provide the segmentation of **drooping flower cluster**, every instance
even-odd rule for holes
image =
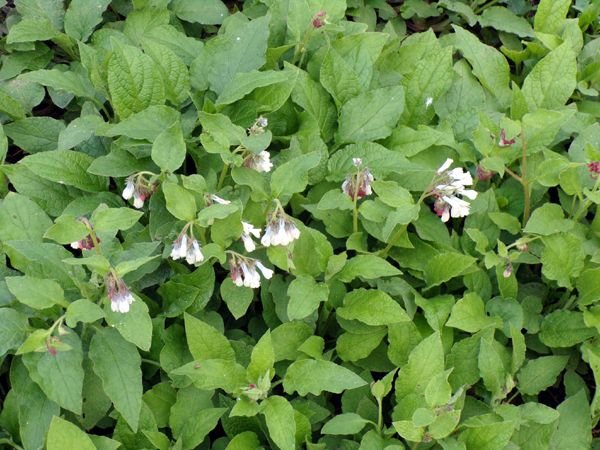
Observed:
[[[182,231],[173,243],[173,247],[170,255],[173,260],[184,258],[189,265],[197,265],[204,261],[204,256],[201,250],[200,244],[194,236],[190,234],[188,236],[189,224]]]
[[[111,302],[111,310],[114,312],[127,313],[129,310],[131,305],[135,300],[128,287],[122,279],[111,270],[106,276],[105,283],[107,291],[107,295]]]
[[[587,164],[588,169],[590,173],[593,178],[598,178],[599,175],[600,177],[600,161],[594,161]]]
[[[258,288],[260,285],[261,273],[264,278],[269,279],[273,276],[273,270],[267,268],[258,260],[245,257],[236,253],[232,253],[229,260],[230,268],[230,275],[233,282],[236,286],[241,287]]]
[[[266,247],[270,246],[287,245],[300,237],[300,231],[285,212],[279,206],[272,215],[266,226],[264,234],[261,239],[261,243]]]
[[[248,222],[242,221],[243,232],[241,236],[246,251],[251,252],[256,249],[256,245],[252,237],[253,235],[256,239],[260,238],[261,228],[255,228],[252,224]]]
[[[501,129],[500,133],[500,137],[497,145],[500,147],[508,147],[512,145],[516,142],[516,138],[508,139],[506,137],[506,133],[505,129]]]
[[[265,132],[265,130],[268,125],[268,119],[262,116],[259,116],[256,120],[252,126],[247,129],[248,134],[251,135],[261,134]]]
[[[249,153],[245,158],[243,162],[243,165],[258,172],[270,172],[274,164],[270,160],[270,153],[266,149],[257,154],[253,153]]]
[[[470,211],[470,203],[457,196],[465,197],[473,201],[477,196],[477,192],[470,189],[465,189],[465,186],[469,186],[473,184],[473,180],[470,172],[464,172],[462,168],[456,168],[448,170],[453,163],[453,159],[447,159],[441,167],[437,171],[434,180],[434,186],[430,193],[436,198],[434,205],[434,210],[443,222],[447,222],[450,217],[457,218],[464,217],[468,215]]]
[[[330,23],[327,19],[327,12],[322,10],[318,12],[313,17],[311,21],[313,27],[316,28],[320,28],[325,25]]]
[[[86,237],[80,240],[70,243],[70,247],[74,249],[89,250],[93,249],[94,247],[94,242],[91,236],[92,235],[87,235]],[[100,238],[96,236],[96,240],[99,244],[100,242]]]
[[[127,177],[125,186],[122,192],[122,197],[126,200],[133,198],[133,206],[139,209],[143,207],[144,203],[153,193],[157,186],[152,182],[148,181],[141,173],[140,173]]]
[[[371,184],[374,180],[374,178],[367,167],[362,168],[362,158],[353,158],[353,163],[357,170],[357,171],[347,176],[341,187],[344,193],[354,200],[355,199],[359,199],[372,194]]]

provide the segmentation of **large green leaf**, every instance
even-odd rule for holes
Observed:
[[[72,0],[69,5],[65,13],[64,22],[65,33],[74,39],[84,42],[89,38],[95,28],[102,20],[103,13],[110,3],[110,0]]]
[[[123,417],[133,430],[137,430],[139,421],[142,402],[142,385],[141,358],[135,346],[123,339],[117,331],[111,328],[104,328],[96,331],[90,343],[89,356],[93,363],[94,372],[100,377],[105,392],[113,403],[116,409]]]
[[[404,110],[404,103],[405,99],[404,88],[400,86],[372,90],[348,100],[341,108],[339,122],[339,128],[335,139],[339,144],[377,140],[389,136]]]
[[[29,328],[27,316],[13,309],[3,307],[5,308],[0,308],[0,356],[2,356],[8,351],[16,348],[22,344],[26,337]]]
[[[411,320],[402,307],[388,295],[384,292],[377,290],[358,289],[350,292],[344,298],[343,307],[336,309],[337,315],[346,320],[357,320],[371,326],[387,325]]]
[[[101,177],[88,173],[87,170],[94,158],[79,152],[68,150],[54,150],[30,155],[23,159],[21,163],[34,173],[43,178],[61,184],[65,184],[89,192],[100,192],[105,190],[107,185],[107,180]]]
[[[0,240],[4,241],[11,240],[28,240],[41,242],[46,231],[52,224],[51,220],[41,208],[27,196],[9,192],[0,205]]]
[[[123,119],[152,105],[165,103],[165,91],[162,77],[157,65],[149,56],[144,54],[137,48],[125,45],[117,45],[108,63],[107,81],[112,104],[119,118]]]
[[[536,14],[534,20],[534,28],[536,32],[553,34],[557,34],[561,31],[571,4],[571,0],[541,0],[538,5]]]
[[[185,326],[188,345],[191,353],[197,361],[212,359],[221,359],[235,361],[235,354],[231,345],[225,336],[215,328],[189,314],[185,314]]]
[[[293,450],[296,448],[295,441],[296,426],[294,418],[294,409],[290,403],[283,397],[275,395],[264,400],[260,405],[262,414],[264,415],[269,434],[274,443],[282,450]]]
[[[322,391],[340,393],[345,390],[353,389],[367,384],[367,382],[353,372],[346,368],[329,361],[319,360],[305,359],[293,362],[287,370],[283,384],[285,391],[290,394],[297,390],[299,395],[304,396],[310,393],[318,396]]]
[[[538,108],[557,109],[563,106],[571,96],[577,84],[577,70],[576,55],[569,43],[564,43],[552,51],[541,60],[535,66],[527,76],[523,84],[522,92],[531,110]]]
[[[55,402],[62,407],[80,415],[82,411],[82,393],[84,377],[84,371],[82,366],[83,354],[79,337],[74,333],[69,333],[68,335],[61,337],[61,341],[70,346],[70,350],[59,351],[54,355],[48,351],[44,352],[31,352],[23,355],[23,361],[29,372],[30,376],[40,387],[49,399]]]
[[[291,320],[298,320],[303,319],[313,313],[319,307],[320,303],[326,301],[329,293],[328,285],[316,282],[312,277],[304,276],[300,276],[293,280],[288,287],[288,293],[289,299],[287,311],[288,318]]]
[[[203,24],[206,25],[220,25],[228,14],[227,6],[220,0],[204,0],[200,2],[193,0],[174,0],[171,4],[172,9],[179,18],[185,21]]]
[[[5,279],[9,291],[22,303],[35,309],[42,309],[49,308],[57,304],[64,306],[69,305],[64,298],[64,293],[62,287],[55,281],[47,279],[42,279],[26,276],[19,277],[6,277]]]

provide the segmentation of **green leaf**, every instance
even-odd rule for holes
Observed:
[[[344,414],[340,414],[334,417],[324,424],[321,430],[321,434],[342,435],[356,434],[360,432],[369,421],[363,418],[359,415],[355,413],[346,413]]]
[[[478,416],[471,421],[465,424],[465,429],[460,433],[459,440],[469,449],[502,450],[508,445],[515,428],[515,422],[511,421],[502,421],[495,415],[490,414]]]
[[[254,291],[252,288],[244,287],[239,287],[234,284],[230,277],[227,277],[221,284],[220,289],[220,293],[223,300],[226,303],[229,310],[235,319],[238,319],[246,314],[246,312],[251,303],[254,298]]]
[[[272,341],[271,334],[268,329],[262,336],[253,349],[251,355],[250,362],[247,368],[248,379],[251,381],[256,382],[260,376],[262,377],[269,372],[273,373],[273,367],[275,360],[275,358]]]
[[[492,6],[484,9],[478,20],[482,27],[490,27],[497,30],[515,34],[520,37],[525,38],[530,38],[534,37],[534,32],[529,22],[523,17],[517,15],[508,8],[499,6]]]
[[[192,355],[196,360],[201,361],[211,359],[221,359],[235,361],[235,354],[231,345],[225,336],[216,329],[204,322],[188,314],[184,314],[186,334],[189,349]]]
[[[104,208],[96,210],[92,216],[91,221],[96,231],[105,232],[120,230],[126,230],[135,225],[143,214],[143,212],[124,207],[122,208]]]
[[[163,130],[170,127],[178,121],[180,117],[179,112],[169,107],[161,105],[152,105],[137,113],[133,114],[116,124],[108,125],[99,129],[96,134],[111,137],[123,135],[135,139],[144,139],[150,141],[154,141]]]
[[[18,277],[6,277],[5,279],[8,289],[17,299],[20,302],[35,309],[46,309],[58,304],[62,306],[68,305],[65,299],[63,290],[57,282],[47,279],[42,279],[26,276],[20,276]]]
[[[18,79],[37,83],[57,90],[61,90],[72,94],[78,97],[89,98],[94,98],[95,90],[89,79],[78,72],[71,70],[66,70],[52,69],[50,70],[39,70],[30,72],[20,75]]]
[[[487,90],[499,100],[501,104],[506,105],[510,104],[511,92],[509,88],[510,76],[509,66],[504,56],[494,48],[484,44],[474,35],[458,26],[454,25],[455,35],[455,45],[467,60],[473,68],[473,73]]]
[[[255,70],[245,73],[236,73],[231,83],[226,86],[217,99],[216,103],[224,105],[233,103],[245,97],[257,88],[269,86],[275,84],[281,83],[289,79],[290,75],[289,71],[260,71]]]
[[[181,220],[190,221],[195,219],[197,209],[194,196],[187,190],[175,183],[171,182],[166,182],[162,184],[163,193],[165,197],[167,210],[175,217]]]
[[[57,416],[54,416],[51,421],[47,436],[46,445],[47,450],[96,450],[96,447],[88,435],[74,424]]]
[[[320,70],[320,81],[322,85],[331,95],[339,107],[358,94],[361,90],[358,77],[351,67],[334,48],[329,48],[323,60]]]
[[[534,20],[534,28],[536,32],[552,34],[557,34],[561,31],[571,4],[571,0],[541,0],[538,5]]]
[[[573,228],[575,222],[564,218],[564,213],[559,204],[547,203],[534,210],[524,229],[524,232],[546,236],[557,233],[568,232]]]
[[[500,326],[499,320],[487,316],[484,311],[484,305],[483,301],[479,295],[475,293],[468,293],[453,306],[451,314],[445,326],[457,328],[470,333],[474,333],[484,328],[491,326]]]
[[[26,17],[11,27],[5,42],[9,44],[38,41],[43,41],[52,39],[57,37],[61,34],[48,19],[41,18]]]
[[[173,103],[177,105],[182,103],[188,98],[190,89],[190,78],[188,68],[179,56],[167,46],[161,45],[147,40],[144,44],[144,51],[150,55],[159,68],[164,82],[166,97]]]
[[[309,393],[319,396],[322,391],[337,393],[366,385],[367,382],[350,370],[329,361],[319,360],[305,359],[293,362],[288,368],[283,383],[285,392],[291,394],[296,390],[300,396],[305,396]]]
[[[581,312],[559,310],[551,313],[545,316],[541,326],[539,337],[544,344],[550,347],[571,347],[587,339],[596,335],[595,330],[586,326]]]
[[[177,403],[173,406],[170,421],[170,425],[174,435],[186,450],[196,448],[217,425],[220,418],[228,410],[225,408],[212,408],[208,405],[212,406],[206,397],[206,394],[196,390],[200,394],[195,394],[190,400],[196,404],[189,405],[189,401],[181,402],[183,397],[179,394]],[[187,393],[188,400],[190,396],[189,390],[185,391],[181,390],[180,394]]]
[[[208,80],[212,90],[218,94],[222,93],[228,84],[232,83],[236,73],[248,72],[261,68],[267,60],[265,56],[269,31],[268,25],[269,17],[264,16],[244,23],[239,23],[234,27],[228,27],[226,31],[208,43],[204,49],[205,55],[200,57],[201,63],[208,64]]]
[[[210,265],[206,264],[199,267],[191,273],[187,274],[179,274],[174,276],[158,288],[158,292],[163,299],[163,304],[164,314],[168,317],[174,317],[178,316],[189,307],[193,305],[198,308],[204,308],[211,298],[213,292],[215,279],[214,270]],[[226,284],[227,280],[222,283],[222,286]]]
[[[313,152],[296,157],[274,169],[271,179],[271,188],[273,196],[277,197],[281,197],[287,200],[293,194],[304,190],[308,182],[308,172],[319,164],[321,157],[320,152]]]
[[[347,175],[356,169],[353,164],[353,158],[361,158],[364,167],[368,167],[377,179],[395,171],[401,171],[409,168],[410,164],[407,159],[398,152],[391,151],[381,145],[374,143],[363,143],[361,144],[351,144],[337,151],[329,158],[328,165],[329,174],[328,179],[335,181],[339,181],[344,180]]]
[[[85,0],[72,0],[69,5],[65,13],[64,22],[65,33],[76,40],[84,42],[90,37],[96,26],[102,22],[102,15],[110,3],[110,0],[92,0],[92,2]]]
[[[341,359],[344,361],[356,361],[368,357],[381,343],[381,342],[388,332],[384,327],[379,327],[377,328],[373,328],[373,331],[359,334],[349,333],[344,333],[337,337],[336,346],[336,351]]]
[[[508,372],[505,366],[502,352],[505,350],[494,338],[493,332],[487,332],[482,337],[480,341],[480,346],[478,358],[478,367],[485,386],[492,394],[496,398],[502,398],[506,395],[505,388],[506,379]]]
[[[107,82],[112,104],[118,116],[123,119],[134,113],[139,112],[151,105],[162,104],[165,100],[165,93],[163,81],[157,65],[149,56],[144,54],[137,48],[126,45],[117,45],[108,62]]]
[[[82,364],[83,354],[79,337],[74,332],[60,337],[61,342],[70,346],[69,350],[59,351],[54,355],[48,351],[27,353],[23,355],[23,361],[28,370],[31,377],[40,387],[49,399],[55,402],[63,408],[67,409],[79,415],[82,411],[82,394],[84,375]]]
[[[4,125],[4,130],[7,136],[13,140],[14,144],[21,148],[28,153],[47,152],[47,151],[56,150],[59,136],[61,132],[66,128],[62,121],[54,119],[50,117],[28,117],[8,124]]]
[[[275,361],[288,360],[293,360],[297,359],[298,351],[298,347],[311,336],[313,335],[313,330],[306,324],[302,322],[287,322],[280,325],[271,332],[273,345],[275,354]]]
[[[4,307],[0,309],[0,357],[2,357],[10,350],[12,350],[20,346],[25,339],[29,330],[28,317],[13,309]]]
[[[530,359],[522,368],[519,372],[517,378],[519,391],[527,395],[535,395],[549,387],[555,383],[558,376],[564,369],[569,358],[568,356],[545,356],[534,359]]]
[[[383,277],[399,275],[402,272],[382,258],[375,255],[358,255],[346,261],[346,263],[341,271],[336,276],[337,279],[344,282],[349,282],[358,277],[365,279],[375,279]]]
[[[428,261],[425,270],[426,279],[429,286],[436,286],[458,276],[471,272],[476,260],[476,259],[470,256],[459,253],[441,253],[435,256]]]
[[[290,297],[287,308],[287,315],[290,320],[299,320],[307,317],[317,310],[321,302],[326,302],[329,294],[329,289],[326,284],[316,282],[312,277],[304,276],[299,276],[291,282],[288,288],[288,296]]]
[[[597,282],[600,278],[600,268],[590,268],[583,271],[576,281],[576,285],[579,295],[578,303],[581,305],[590,305],[600,301],[600,283]]]
[[[104,317],[104,312],[101,307],[87,299],[81,299],[69,304],[69,305],[66,311],[65,318],[67,325],[72,328],[76,326],[78,322],[91,323]]]
[[[42,242],[45,231],[53,224],[42,208],[41,208],[27,196],[9,192],[0,205],[0,240],[4,241],[13,240],[29,240],[35,242]]]
[[[399,86],[372,90],[353,98],[343,105],[340,112],[339,125],[336,140],[339,144],[357,142],[372,141],[389,136],[404,110],[404,88]]]
[[[412,350],[409,356],[408,361],[399,371],[395,387],[396,398],[399,402],[406,397],[412,395],[421,395],[424,403],[425,398],[424,396],[426,387],[429,381],[444,370],[444,353],[439,333],[436,332],[423,340]],[[415,410],[411,409],[403,411],[401,415],[410,418]]]
[[[567,398],[559,405],[557,409],[560,414],[558,426],[552,437],[551,444],[551,448],[587,449],[592,446],[592,424],[590,416],[590,408],[587,401],[585,392],[582,388],[578,393]]]
[[[296,447],[295,443],[296,423],[294,419],[294,409],[290,403],[283,397],[275,395],[269,397],[260,404],[261,412],[265,417],[267,427],[269,431],[269,435],[275,444],[282,450],[294,450]]]
[[[111,328],[103,328],[97,330],[90,343],[89,356],[93,363],[94,371],[102,381],[104,391],[111,400],[115,407],[132,429],[136,431],[138,427],[142,401],[142,383],[141,358],[135,346],[123,339],[117,331]]]
[[[95,115],[86,115],[75,119],[70,122],[65,129],[60,132],[57,146],[59,149],[68,150],[78,146],[92,139],[98,128],[104,124],[103,120],[99,117]],[[115,174],[111,172],[110,175]]]
[[[220,25],[228,15],[228,10],[226,5],[220,0],[204,0],[200,2],[193,0],[174,0],[171,4],[171,8],[179,18],[185,21],[207,25]]]
[[[343,306],[336,310],[337,315],[347,320],[357,320],[371,326],[386,325],[402,322],[410,321],[410,318],[399,304],[383,291],[362,289],[356,289],[347,294],[344,298]]]
[[[89,192],[100,192],[105,190],[107,183],[105,179],[88,173],[87,169],[93,160],[93,158],[85,154],[69,150],[56,150],[52,151],[47,151],[28,156],[23,159],[21,163],[34,173],[43,178],[61,184],[65,184]]]
[[[7,93],[0,89],[0,111],[5,113],[9,116],[14,119],[25,119],[25,112],[20,102],[15,99]]]
[[[245,431],[233,437],[227,446],[225,450],[258,450],[261,448],[260,443],[257,436],[254,432],[250,431]]]
[[[152,146],[152,160],[164,171],[174,172],[182,165],[186,155],[186,146],[183,136],[180,122],[176,122],[157,136]]]
[[[222,389],[231,394],[235,393],[239,394],[239,389],[247,385],[246,376],[246,371],[244,367],[232,360],[216,359],[210,359],[197,362],[191,362],[170,372],[174,375],[181,375],[189,377],[197,388],[204,390]]]
[[[527,76],[523,84],[522,92],[531,110],[539,108],[558,109],[564,105],[571,96],[577,84],[576,76],[577,70],[576,55],[569,42],[567,42],[554,49],[540,61],[535,66]],[[560,0],[556,3],[565,3]]]
[[[90,233],[85,224],[73,215],[62,215],[57,218],[54,224],[48,229],[44,235],[44,237],[65,245],[85,238]]]
[[[583,269],[585,256],[579,239],[570,234],[562,233],[544,237],[543,240],[545,246],[541,256],[542,268],[542,272],[545,277],[556,281],[559,286],[571,289],[572,287],[571,279],[577,278]]]
[[[131,304],[129,312],[125,314],[113,311],[108,308],[108,303],[105,309],[105,313],[107,324],[117,329],[123,338],[145,351],[149,351],[152,341],[152,321],[150,317],[147,305],[141,299],[138,298]]]

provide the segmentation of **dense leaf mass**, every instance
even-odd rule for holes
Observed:
[[[600,111],[600,2],[596,0],[133,0],[0,0],[0,252],[0,447],[18,449],[307,450],[424,450],[589,449],[598,447],[600,356]]]

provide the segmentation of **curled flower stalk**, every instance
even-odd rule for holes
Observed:
[[[243,256],[234,252],[230,252],[230,257],[229,261],[230,269],[230,275],[233,282],[236,286],[241,287],[257,288],[260,287],[261,274],[266,279],[270,279],[273,275],[273,270],[269,269],[260,262],[259,260]]]
[[[112,269],[106,276],[105,283],[107,290],[107,295],[111,302],[111,309],[113,312],[126,313],[130,311],[130,306],[135,300],[131,292],[125,283],[123,279],[118,276]]]
[[[205,259],[199,242],[194,236],[191,229],[192,223],[188,223],[183,229],[173,243],[173,247],[170,254],[172,260],[185,259],[188,264],[197,266]]]
[[[128,200],[133,199],[133,206],[138,209],[142,208],[146,200],[153,194],[156,189],[156,182],[152,179],[156,176],[149,172],[138,172],[138,173],[130,176],[126,179],[125,186],[122,192],[123,199]],[[151,175],[151,179],[146,179],[145,175]]]
[[[477,197],[478,193],[471,189],[466,189],[465,186],[470,186],[474,183],[471,174],[460,168],[449,169],[454,160],[448,158],[437,171],[432,183],[432,187],[424,195],[435,197],[434,210],[443,222],[447,222],[450,218],[457,218],[466,217],[470,212],[470,203],[463,198],[473,200]]]

